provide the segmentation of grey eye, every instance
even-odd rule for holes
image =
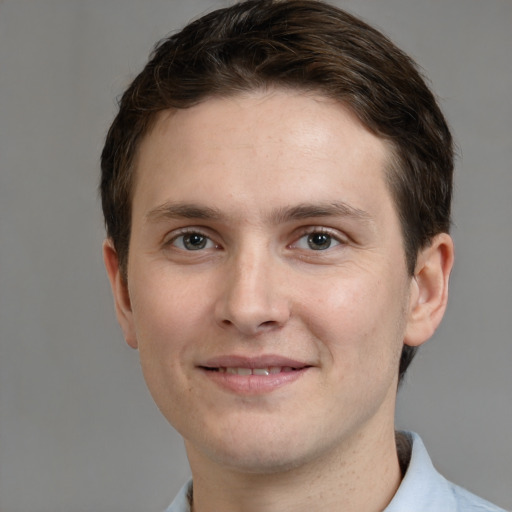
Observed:
[[[213,242],[207,237],[199,233],[189,233],[176,237],[172,244],[181,249],[189,251],[196,251],[201,250],[206,248],[210,248],[214,246]]]
[[[323,233],[314,233],[307,235],[307,243],[309,248],[313,250],[324,250],[330,248],[333,240],[329,234]]]
[[[184,236],[184,245],[187,249],[191,250],[195,250],[202,249],[206,246],[207,238],[201,235],[197,234],[192,234]]]

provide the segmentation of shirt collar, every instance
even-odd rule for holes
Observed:
[[[422,512],[452,511],[456,509],[456,503],[452,492],[450,483],[436,471],[420,437],[414,433],[404,433],[412,439],[412,449],[410,461],[405,475],[394,497],[383,512],[409,512],[416,509],[417,505],[421,502]]]

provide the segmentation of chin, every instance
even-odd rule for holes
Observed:
[[[215,438],[203,438],[200,443],[187,442],[187,453],[191,449],[196,452],[201,452],[203,456],[212,461],[219,466],[235,472],[256,475],[265,475],[288,472],[312,461],[322,452],[321,447],[312,445],[311,440],[315,437],[308,433],[301,436],[294,432],[286,432],[284,428],[279,432],[267,430],[258,432],[243,430],[231,431],[229,435],[220,435]]]

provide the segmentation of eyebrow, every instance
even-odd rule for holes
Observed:
[[[312,204],[306,203],[300,204],[296,206],[288,208],[281,208],[277,209],[270,214],[271,221],[277,224],[294,220],[300,220],[317,217],[346,217],[361,221],[368,223],[372,222],[372,217],[365,211],[354,207],[342,202],[334,202],[330,203]]]
[[[209,220],[220,220],[223,216],[219,209],[214,208],[185,203],[167,202],[149,211],[146,216],[146,219],[150,221],[157,221],[169,219],[178,219],[183,218]]]
[[[304,203],[291,207],[284,207],[275,209],[270,212],[268,218],[272,224],[278,224],[296,220],[304,220],[309,218],[328,217],[345,217],[366,223],[372,223],[372,217],[365,211],[354,207],[342,202],[332,202],[328,203]],[[221,221],[228,218],[222,211],[216,208],[199,205],[191,203],[178,203],[170,201],[164,203],[149,211],[146,215],[146,219],[151,222],[156,222],[168,219],[191,219]]]

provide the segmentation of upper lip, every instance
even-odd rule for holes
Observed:
[[[246,368],[255,369],[273,367],[290,367],[296,369],[307,367],[312,365],[302,361],[283,356],[269,354],[256,357],[248,357],[236,355],[223,355],[210,358],[198,365],[199,366],[205,368]]]

